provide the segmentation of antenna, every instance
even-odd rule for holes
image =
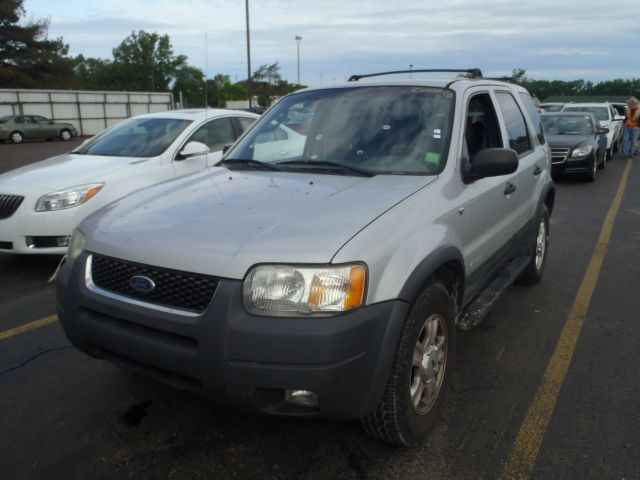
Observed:
[[[208,109],[208,32],[205,32],[205,43],[204,47],[205,55],[205,73],[204,77],[205,83],[204,88],[205,86],[205,116],[207,115]]]

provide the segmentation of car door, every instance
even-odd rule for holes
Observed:
[[[495,92],[499,104],[501,121],[508,136],[507,140],[510,148],[518,153],[519,163],[517,173],[518,187],[514,194],[516,213],[517,232],[525,234],[521,229],[525,228],[534,217],[537,209],[537,196],[538,184],[548,166],[548,154],[543,130],[540,119],[532,99],[526,92],[519,92],[517,98],[509,91],[499,90]],[[518,99],[522,102],[522,106],[517,103]],[[529,117],[530,123],[525,119]]]
[[[41,138],[53,138],[57,137],[59,133],[57,129],[53,123],[48,119],[44,117],[33,115],[32,118],[36,127],[37,127],[38,135]]]
[[[515,233],[513,217],[516,210],[516,200],[514,194],[517,190],[517,177],[515,173],[496,177],[488,177],[472,181],[465,178],[463,173],[473,161],[475,154],[486,148],[504,148],[504,135],[501,129],[496,110],[496,100],[487,88],[476,87],[465,92],[465,133],[461,148],[461,189],[459,213],[465,217],[465,228],[462,241],[465,251],[464,255],[470,291],[481,287],[502,264],[509,255],[508,246]]]
[[[180,176],[196,172],[214,164],[221,159],[224,146],[231,144],[235,141],[236,134],[230,117],[219,117],[207,121],[195,130],[183,144],[174,158],[173,165],[176,176]],[[185,145],[194,141],[207,145],[209,152],[201,155],[195,155],[188,158],[181,158],[180,152]]]
[[[38,138],[37,126],[31,116],[27,115],[23,115],[15,117],[15,121],[17,128],[17,130],[21,131],[25,139],[29,139]]]

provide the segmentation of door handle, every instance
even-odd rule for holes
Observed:
[[[516,191],[516,186],[510,182],[508,182],[505,188],[504,193],[505,195],[509,195],[514,192]]]
[[[533,175],[536,176],[538,176],[542,171],[542,170],[537,164],[534,169]]]

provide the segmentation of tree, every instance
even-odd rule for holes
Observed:
[[[275,98],[285,95],[303,86],[290,84],[281,78],[279,62],[276,62],[270,65],[266,64],[262,65],[256,70],[252,76],[252,93],[257,96],[259,105],[263,107],[269,106]]]
[[[45,20],[31,21],[23,26],[19,24],[20,18],[24,16],[23,0],[1,0],[0,5],[0,87],[23,88],[69,88],[75,86],[75,77],[73,72],[74,60],[68,56],[68,47],[61,38],[51,40],[47,38],[49,22]]]
[[[185,65],[176,70],[175,81],[172,90],[177,101],[180,97],[180,93],[182,93],[183,104],[183,108],[190,107],[203,107],[205,104],[205,78],[203,73],[200,69]]]
[[[160,35],[156,33],[149,33],[141,30],[132,33],[117,47],[113,51],[114,62],[135,67],[134,75],[131,79],[132,90],[167,91],[171,81],[175,76],[178,69],[186,64],[187,57],[183,55],[175,55],[168,35]]]

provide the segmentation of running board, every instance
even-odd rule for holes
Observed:
[[[478,297],[463,310],[458,317],[456,323],[461,330],[469,330],[477,326],[485,317],[488,313],[490,309],[497,300],[503,291],[515,281],[530,261],[532,257],[518,257],[511,262],[481,293]]]

